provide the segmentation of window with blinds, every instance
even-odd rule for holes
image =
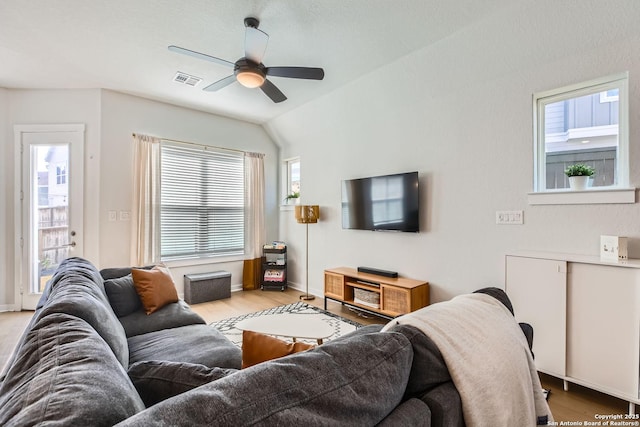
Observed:
[[[225,255],[244,254],[244,160],[242,154],[201,147],[170,143],[162,141],[161,146],[161,237],[161,256],[163,260],[207,257]]]

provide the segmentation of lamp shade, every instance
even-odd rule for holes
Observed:
[[[319,218],[319,205],[295,205],[295,217],[298,223],[317,223]]]

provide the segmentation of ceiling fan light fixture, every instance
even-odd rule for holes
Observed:
[[[248,88],[255,88],[259,87],[263,85],[265,80],[265,76],[255,71],[248,70],[246,71],[242,71],[237,73],[236,77],[238,82],[244,86]]]
[[[244,22],[246,27],[245,34],[245,56],[239,59],[235,63],[203,53],[173,45],[168,46],[169,51],[187,55],[195,58],[233,67],[233,74],[215,81],[202,89],[208,92],[215,92],[237,81],[246,88],[260,88],[265,95],[275,103],[284,102],[287,98],[267,76],[314,80],[321,80],[325,77],[323,68],[290,66],[266,67],[262,62],[269,38],[268,34],[258,28],[259,20],[253,17],[247,17]],[[182,76],[180,81],[187,80],[187,76]]]

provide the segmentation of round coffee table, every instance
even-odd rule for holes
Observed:
[[[319,319],[314,315],[302,314],[276,314],[255,317],[242,320],[234,326],[238,329],[251,331],[269,335],[281,336],[292,338],[295,343],[296,338],[307,339],[316,339],[318,344],[322,344],[323,339],[330,337],[334,332],[333,327]]]

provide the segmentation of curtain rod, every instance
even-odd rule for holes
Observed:
[[[236,152],[244,154],[252,154],[249,152],[242,150],[228,148],[215,146],[211,145],[202,144],[186,141],[177,140],[165,138],[158,138],[165,141],[178,143],[183,144],[191,145],[204,148],[204,149],[209,148],[224,150],[229,151]],[[135,133],[132,133],[133,138],[139,135]]]

